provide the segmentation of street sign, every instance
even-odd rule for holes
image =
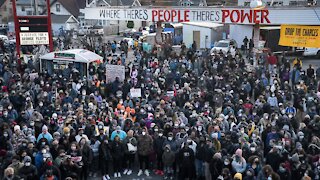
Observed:
[[[20,32],[20,41],[21,45],[48,45],[49,43],[49,36],[48,32]]]

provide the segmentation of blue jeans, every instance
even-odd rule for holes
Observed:
[[[197,177],[200,177],[205,175],[204,170],[204,165],[203,164],[204,162],[200,160],[196,159],[196,164],[195,162],[196,168],[196,173]]]

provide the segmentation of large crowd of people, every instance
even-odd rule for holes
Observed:
[[[58,180],[87,179],[91,177],[101,177],[105,179],[125,177],[132,174],[139,176],[160,176],[165,179],[242,180],[319,180],[320,170],[320,102],[320,69],[314,69],[311,64],[308,69],[303,69],[299,59],[292,63],[284,55],[276,56],[271,53],[263,53],[256,58],[256,66],[252,66],[243,54],[237,49],[234,54],[218,52],[211,54],[206,51],[201,53],[183,46],[181,54],[177,56],[167,45],[164,49],[166,53],[159,56],[159,48],[155,48],[149,53],[143,52],[136,43],[134,62],[125,63],[127,56],[122,56],[113,62],[109,55],[116,49],[115,44],[111,43],[102,50],[107,51],[105,61],[98,65],[89,67],[90,77],[80,77],[67,71],[60,74],[49,75],[45,72],[39,72],[38,77],[32,78],[28,75],[35,70],[33,66],[23,65],[13,67],[4,60],[0,62],[0,179],[9,180],[23,179],[27,180],[42,179]],[[122,83],[118,78],[113,82],[106,82],[104,65],[108,63],[126,64],[126,78]],[[141,88],[141,97],[131,97],[130,88]]]

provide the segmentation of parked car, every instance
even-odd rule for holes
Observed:
[[[85,26],[81,27],[78,31],[78,35],[85,35],[89,33],[90,33],[91,29],[92,31],[92,26]]]
[[[304,53],[303,51],[303,56],[316,56],[320,58],[320,48],[305,48]]]
[[[132,37],[133,36],[135,32],[138,32],[134,29],[127,29],[123,31],[123,36],[126,37]]]
[[[235,40],[231,39],[226,39],[228,40],[221,40],[217,42],[211,50],[210,53],[212,54],[214,51],[219,52],[220,52],[221,49],[223,53],[227,53],[230,49],[232,45],[233,46],[237,47],[237,44]]]
[[[104,35],[104,30],[103,26],[95,26],[92,28],[92,32],[96,35]]]

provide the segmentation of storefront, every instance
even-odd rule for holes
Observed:
[[[82,49],[72,49],[68,50],[55,52],[52,52],[40,57],[40,71],[42,72],[46,70],[50,75],[57,73],[62,72],[68,68],[76,69],[79,73],[81,77],[86,76],[88,77],[88,69],[90,64],[92,63],[96,65],[103,61],[102,57],[90,51]]]

